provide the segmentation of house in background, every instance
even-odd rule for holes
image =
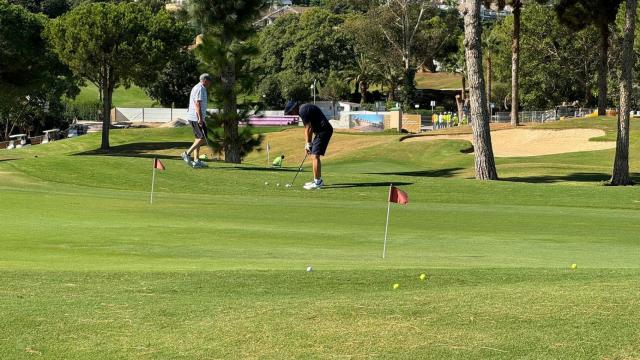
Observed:
[[[259,27],[263,27],[268,26],[272,24],[279,18],[286,15],[293,14],[301,14],[312,8],[309,7],[293,6],[291,0],[277,0],[273,1],[269,9],[262,15],[258,21],[254,22],[254,26]]]

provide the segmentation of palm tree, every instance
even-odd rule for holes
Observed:
[[[615,19],[622,0],[557,0],[556,9],[557,14],[560,21],[574,31],[579,31],[591,25],[595,26],[599,29],[600,35],[600,57],[598,73],[599,92],[598,97],[598,115],[606,115],[607,95],[608,55],[610,31],[609,26]]]
[[[634,41],[637,4],[637,0],[626,0],[626,7],[623,48],[620,90],[620,111],[618,121],[618,126],[615,157],[612,177],[610,181],[611,185],[628,185],[633,184],[629,175],[629,142],[630,108],[632,86],[634,58]]]
[[[361,102],[362,104],[366,103],[366,94],[370,85],[381,81],[380,70],[372,60],[364,54],[359,54],[353,67],[346,70],[346,80],[355,83],[356,89],[361,95]]]
[[[468,0],[465,4],[464,13],[465,43],[465,54],[470,92],[470,104],[475,160],[475,178],[482,180],[498,180],[492,148],[484,79],[483,74],[481,36],[482,30],[480,16],[480,10],[481,0]]]

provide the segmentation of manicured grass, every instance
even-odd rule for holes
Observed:
[[[206,170],[189,169],[177,156],[193,140],[189,129],[136,129],[112,131],[112,153],[98,152],[99,133],[13,151],[0,151],[0,241],[0,358],[95,359],[311,358],[478,359],[631,359],[640,357],[638,311],[640,189],[601,186],[611,167],[614,150],[498,160],[499,175],[512,181],[482,182],[472,180],[473,158],[465,141],[397,142],[398,136],[375,138],[336,134],[335,142],[377,141],[377,145],[344,152],[323,162],[327,189],[310,193],[298,187],[310,178],[307,166],[292,190],[283,188],[293,177],[297,161],[288,160],[288,168],[277,170],[261,167],[265,153],[249,154],[245,166],[211,162]],[[388,184],[392,182],[409,193],[408,206],[392,205],[387,259],[381,259]],[[591,119],[546,125],[559,128],[601,126],[610,138],[614,119]],[[168,170],[157,173],[155,204],[148,204],[152,157],[160,157]],[[281,144],[276,140],[299,128],[278,133],[266,128],[269,138],[292,155],[303,143]],[[631,153],[639,152],[638,132],[633,130]],[[638,160],[632,157],[632,171],[640,168]]]
[[[134,85],[129,88],[119,87],[114,90],[113,99],[113,107],[150,107],[159,106],[154,100],[147,96],[143,89]],[[78,104],[95,103],[99,101],[99,89],[94,85],[88,82],[88,85],[82,88],[80,94],[71,102]]]

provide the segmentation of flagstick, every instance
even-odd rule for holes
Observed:
[[[385,236],[384,241],[382,258],[384,259],[386,256],[386,248],[387,240],[388,228],[390,209],[390,205],[391,203],[388,198],[388,203],[387,214],[385,230]],[[390,184],[389,193],[390,194],[392,188],[392,184]]]
[[[154,185],[155,181],[155,176],[156,170],[155,165],[153,169],[152,182],[151,193],[150,200],[150,204],[154,203],[153,202]]]

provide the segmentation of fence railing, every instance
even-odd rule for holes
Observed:
[[[525,123],[530,122],[536,122],[541,123],[558,120],[562,117],[583,117],[589,114],[593,113],[594,109],[590,108],[578,108],[576,109],[557,109],[541,111],[525,111],[519,112],[519,122]],[[511,112],[497,112],[492,117],[492,122],[501,123],[511,122]]]

